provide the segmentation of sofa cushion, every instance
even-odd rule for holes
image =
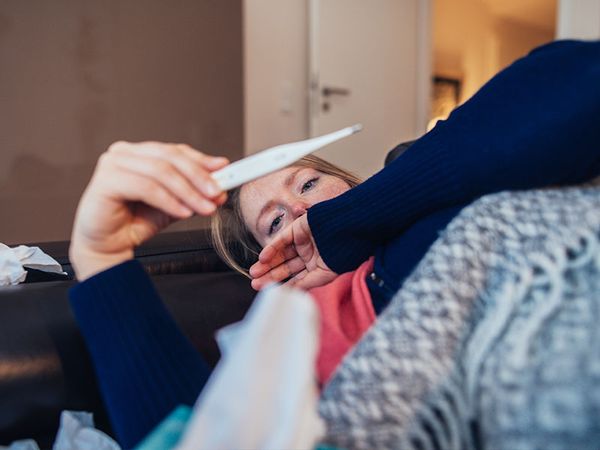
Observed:
[[[43,449],[49,447],[57,430],[60,412],[65,409],[92,411],[99,427],[110,434],[110,429],[95,380],[91,363],[68,304],[68,290],[75,281],[58,281],[17,285],[0,289],[0,397],[2,401],[0,409],[0,446],[17,439],[34,438]],[[188,273],[152,276],[153,282],[168,308],[183,331],[212,366],[217,362],[219,354],[213,335],[218,328],[241,319],[250,305],[254,295],[247,279],[231,271],[226,272]]]

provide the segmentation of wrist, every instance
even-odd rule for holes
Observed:
[[[111,253],[99,252],[77,242],[72,242],[69,251],[69,258],[77,279],[81,282],[94,275],[133,258],[134,254],[132,249],[116,253]]]

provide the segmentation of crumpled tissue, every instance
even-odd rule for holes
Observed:
[[[223,355],[194,406],[194,413],[176,450],[251,448],[270,449],[313,449],[324,434],[325,427],[317,412],[318,392],[315,367],[319,338],[319,321],[317,308],[309,294],[282,286],[274,286],[260,292],[243,321],[220,330],[217,339]]]
[[[24,281],[26,277],[27,273],[23,267],[27,267],[48,272],[66,274],[59,263],[51,257],[45,253],[38,247],[30,247],[22,245],[12,248],[4,244],[0,243],[0,286],[16,285]]]
[[[60,426],[52,448],[54,450],[121,450],[121,447],[111,438],[101,431],[94,428],[93,415],[87,412],[73,411],[62,411],[60,419]],[[0,446],[0,450],[39,450],[39,447],[34,440],[28,439],[13,442],[9,447]]]
[[[53,450],[121,450],[121,447],[111,438],[103,432],[94,428],[93,416],[91,413],[78,411],[62,411],[60,422],[60,427],[53,446]]]
[[[9,446],[0,446],[0,450],[40,450],[39,447],[35,441],[31,439],[21,440],[12,442]]]

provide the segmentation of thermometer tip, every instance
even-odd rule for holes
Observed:
[[[358,132],[362,130],[363,129],[363,125],[359,123],[352,126],[352,132],[353,134]]]

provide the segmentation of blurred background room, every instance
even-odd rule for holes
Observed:
[[[399,143],[419,137],[471,95],[495,73],[540,44],[559,38],[600,39],[600,0],[182,0],[175,2],[155,0],[56,0],[49,2],[30,0],[3,0],[0,4],[0,243],[15,244],[69,239],[75,208],[100,154],[115,140],[185,142],[208,153],[228,156],[232,160],[276,144],[307,138],[360,122],[365,126],[363,133],[316,153],[366,177],[382,167],[386,153]],[[193,229],[206,226],[206,221],[195,217],[170,229]]]

